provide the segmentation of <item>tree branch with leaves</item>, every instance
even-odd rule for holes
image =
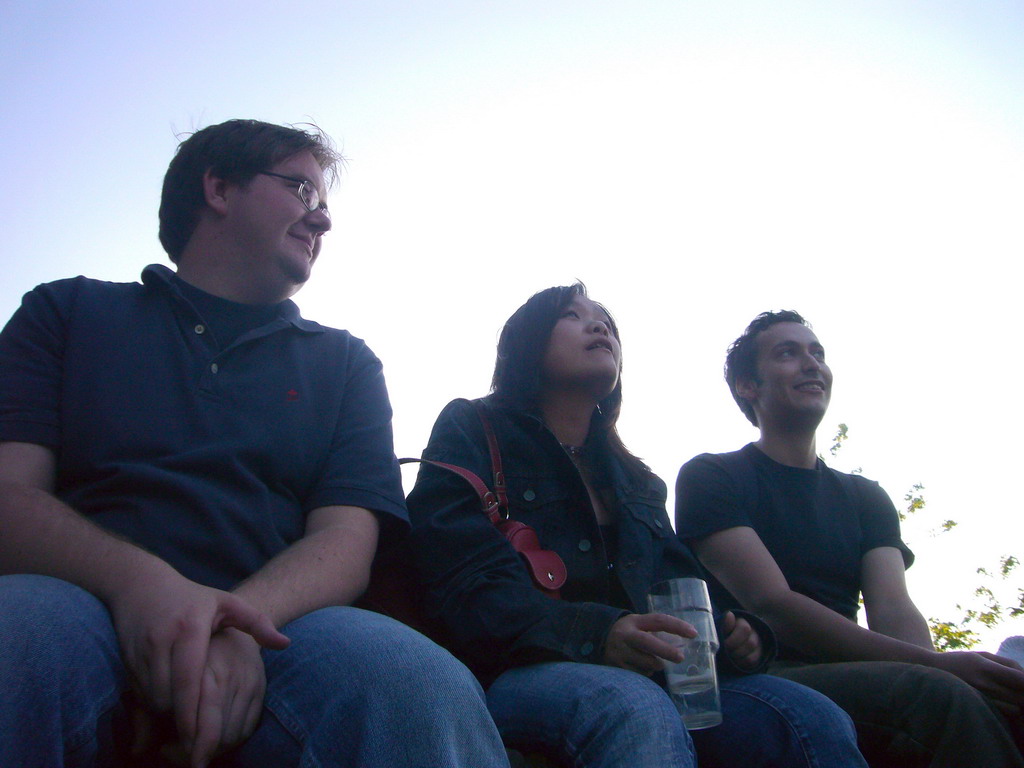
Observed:
[[[982,582],[973,592],[973,602],[966,606],[958,602],[954,608],[961,618],[944,620],[929,616],[928,623],[936,648],[941,651],[969,650],[981,642],[980,630],[993,628],[1006,620],[1024,615],[1024,588],[1016,588],[1014,602],[1004,603],[996,594],[1006,591],[999,587],[1009,580],[1020,564],[1019,559],[1011,554],[1000,557],[996,568],[979,567],[975,570]],[[898,511],[900,521],[904,522],[924,511],[927,503],[923,493],[925,486],[920,483],[914,483],[904,496],[905,507]],[[829,450],[832,457],[836,457],[849,437],[849,429],[845,423],[840,423]],[[939,524],[933,535],[945,534],[957,527],[958,523],[952,519],[946,519]],[[861,467],[849,471],[853,474],[861,474]]]

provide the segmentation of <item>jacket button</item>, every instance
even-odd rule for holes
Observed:
[[[592,546],[591,542],[587,539],[581,539],[578,544],[579,550],[583,552],[587,552],[591,550]]]
[[[580,651],[581,656],[589,656],[593,652],[594,648],[593,644],[590,642],[586,642],[581,646]]]
[[[523,494],[524,500],[529,501],[533,501],[536,497],[535,492],[531,489],[527,489]]]
[[[197,324],[194,328],[195,333],[200,335],[204,333],[206,329],[205,330],[205,326],[201,324]]]
[[[211,372],[215,374],[219,372],[219,367],[217,363],[212,363],[210,367]]]

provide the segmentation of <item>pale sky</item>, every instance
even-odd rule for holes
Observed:
[[[850,424],[851,438],[836,467],[862,467],[899,501],[912,482],[924,483],[929,506],[925,518],[904,531],[919,560],[907,577],[924,614],[951,618],[978,582],[973,570],[1006,554],[1024,555],[1024,525],[1016,481],[1024,416],[1003,390],[1024,374],[1017,348],[1024,162],[1024,4],[992,0],[851,2],[607,1],[266,2],[0,2],[0,266],[0,317],[10,316],[24,291],[43,281],[79,274],[133,281],[147,263],[166,261],[156,237],[160,182],[181,133],[237,116],[289,123],[313,120],[334,138],[351,162],[330,200],[335,222],[310,284],[295,298],[306,316],[364,337],[384,362],[395,412],[396,451],[418,456],[440,407],[453,397],[485,394],[499,327],[536,290],[581,278],[620,321],[625,361],[622,431],[628,444],[672,486],[678,466],[698,452],[732,450],[757,436],[732,402],[720,372],[726,346],[763,309],[793,307],[811,319],[836,373],[833,402],[818,446],[823,453],[838,422]],[[934,539],[927,531],[949,516],[961,522],[956,532]],[[1019,626],[998,629],[990,647]]]

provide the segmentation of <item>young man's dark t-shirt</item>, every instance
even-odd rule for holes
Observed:
[[[775,560],[792,589],[855,621],[859,607],[861,558],[869,550],[888,545],[899,549],[908,568],[914,556],[900,537],[898,514],[888,496],[875,481],[831,470],[819,459],[815,469],[794,468],[778,463],[750,443],[739,451],[723,454],[701,454],[684,465],[677,480],[676,529],[679,536],[689,543],[725,529],[743,526],[753,528]],[[708,577],[712,596],[724,608],[741,606],[714,577]],[[791,649],[783,649],[783,657],[798,655]]]

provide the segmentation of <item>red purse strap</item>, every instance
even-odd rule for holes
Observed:
[[[488,444],[492,468],[494,487],[494,493],[497,498],[497,508],[494,513],[488,512],[489,518],[493,524],[498,525],[500,513],[500,519],[508,520],[510,516],[506,485],[501,460],[500,452],[495,434],[486,413],[486,408],[480,400],[473,400],[473,404],[482,424]]]
[[[486,414],[485,406],[477,399],[472,402],[479,417],[487,440],[491,463],[494,487],[493,493],[488,487],[474,472],[456,465],[425,459],[405,458],[399,459],[399,464],[424,463],[451,471],[465,480],[472,486],[480,501],[482,510],[487,516],[491,523],[497,526],[504,520],[509,520],[507,489],[502,468],[501,457],[495,433]]]
[[[534,583],[546,593],[558,599],[558,591],[567,579],[567,570],[559,555],[553,551],[542,549],[535,532],[527,525],[510,519],[508,497],[497,438],[486,414],[486,408],[480,400],[471,401],[481,421],[488,444],[492,468],[494,487],[494,492],[472,471],[456,465],[425,459],[405,458],[399,459],[399,464],[424,463],[450,471],[467,481],[477,494],[483,512],[524,559],[528,566]]]
[[[476,474],[471,471],[459,466],[433,460],[410,458],[400,458],[398,464],[420,463],[438,467],[452,472],[465,480],[472,486],[480,501],[482,510],[496,526],[500,520],[498,511],[499,505],[498,498]]]

